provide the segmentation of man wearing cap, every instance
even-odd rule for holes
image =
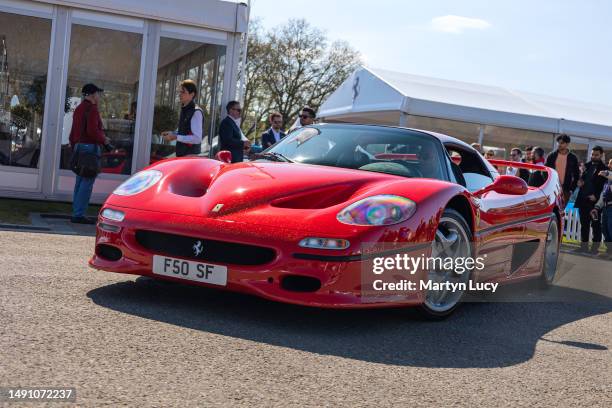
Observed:
[[[75,110],[73,116],[73,121],[69,141],[73,151],[73,155],[78,155],[82,153],[92,153],[96,155],[100,161],[101,155],[101,146],[110,143],[109,139],[105,137],[102,125],[102,121],[97,106],[103,89],[100,88],[90,83],[83,86],[82,90],[83,100]],[[77,175],[75,185],[73,196],[73,209],[71,222],[82,224],[95,224],[96,221],[85,217],[85,215],[92,193],[95,177],[88,178]]]

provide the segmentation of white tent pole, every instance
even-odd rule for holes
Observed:
[[[479,130],[478,143],[481,147],[481,148],[483,147],[484,135],[484,125],[482,124],[479,125]]]
[[[408,123],[408,115],[405,113],[404,112],[400,112],[399,125],[401,127],[407,127]]]
[[[243,52],[241,63],[241,67],[242,73],[240,80],[239,91],[239,95],[238,99],[242,104],[246,88],[246,65],[248,46],[249,34],[248,29],[250,21],[251,2],[252,1],[248,0],[246,5],[247,7],[247,30],[244,34]]]

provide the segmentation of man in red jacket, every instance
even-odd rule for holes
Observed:
[[[100,161],[101,155],[101,147],[109,142],[104,133],[101,118],[97,107],[101,94],[104,90],[91,83],[86,85],[82,88],[83,100],[76,109],[73,116],[73,121],[69,140],[75,156],[81,153],[94,153]],[[85,217],[85,215],[92,193],[95,177],[88,178],[77,176],[73,196],[73,210],[71,222],[83,224],[95,224],[96,221]]]

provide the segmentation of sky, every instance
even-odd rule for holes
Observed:
[[[346,41],[359,51],[366,65],[400,72],[489,85],[612,106],[612,1],[606,0],[419,0],[309,0],[305,1],[251,0],[251,16],[261,20],[265,28],[272,29],[292,18],[304,18],[314,26],[325,31],[329,39]]]

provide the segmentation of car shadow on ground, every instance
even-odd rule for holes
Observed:
[[[546,303],[529,301],[538,298],[531,289],[522,289],[527,296],[517,302],[498,302],[490,298],[485,302],[464,303],[449,319],[435,322],[422,321],[407,309],[352,310],[327,310],[295,306],[271,302],[251,296],[205,288],[165,282],[140,277],[134,280],[112,284],[92,290],[87,294],[95,304],[124,313],[192,329],[320,354],[336,356],[370,362],[403,366],[465,368],[484,368],[508,366],[521,363],[531,358],[539,340],[596,351],[607,351],[607,346],[571,339],[547,338],[546,334],[565,324],[612,311],[612,298],[577,290],[557,287],[547,291]]]

